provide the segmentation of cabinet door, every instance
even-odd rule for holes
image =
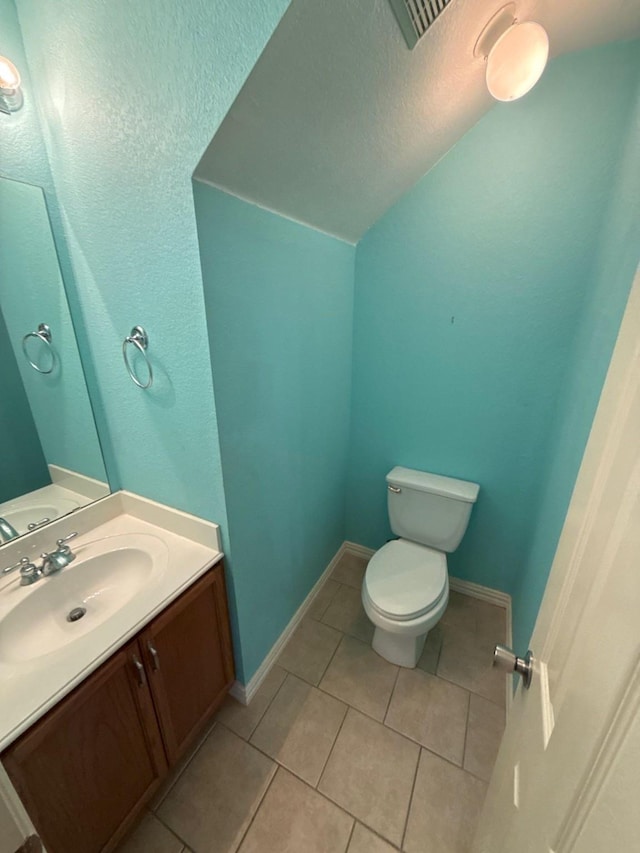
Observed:
[[[234,673],[223,566],[219,564],[214,567],[153,621],[140,637],[152,692],[170,765],[174,763],[194,739],[204,723],[224,697],[234,678]]]
[[[153,793],[166,771],[166,760],[146,678],[141,666],[141,649],[135,640],[117,653],[10,747],[2,756],[5,767],[49,853],[94,853],[111,850],[137,816],[141,806]]]

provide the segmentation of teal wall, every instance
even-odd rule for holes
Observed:
[[[515,648],[524,648],[530,638],[544,591],[547,575],[546,569],[551,565],[578,471],[626,303],[630,285],[640,258],[640,75],[640,44],[635,43],[636,75],[635,105],[629,104],[628,129],[621,134],[623,146],[612,188],[586,290],[586,298],[568,370],[564,380],[546,465],[541,471],[543,486],[536,516],[532,524],[533,534],[522,570],[514,588],[513,601],[513,631]]]
[[[17,8],[30,69],[42,115],[47,151],[54,179],[60,225],[64,230],[63,268],[104,445],[111,486],[126,488],[222,523],[226,519],[217,430],[190,177],[197,162],[286,8],[288,0],[183,0],[142,0],[104,4],[103,0],[63,0],[45,5],[38,0],[17,0]],[[146,393],[135,387],[125,372],[120,351],[123,338],[137,322],[147,327],[156,377],[153,389]]]
[[[22,382],[14,352],[11,346],[3,315],[0,309],[0,363],[2,367],[0,419],[0,504],[13,498],[47,485],[50,481],[48,470],[31,411]]]
[[[553,61],[538,86],[522,101],[496,107],[367,233],[357,248],[356,265],[352,422],[347,517],[347,537],[376,548],[389,536],[384,475],[395,463],[476,481],[483,486],[466,538],[449,561],[451,574],[514,594],[514,613],[527,634],[544,585],[631,280],[628,262],[612,295],[594,269],[635,94],[638,71],[638,43],[611,45]],[[562,497],[548,506],[542,527],[537,516],[544,503],[545,480],[554,455],[564,453],[556,440],[563,423],[570,388],[574,390],[571,460],[559,464]],[[596,347],[589,344],[589,309],[606,315]]]
[[[239,200],[209,186],[195,182],[195,196],[228,517],[232,553],[231,566],[240,636],[236,635],[236,654],[241,660],[241,678],[248,681],[343,542],[349,420],[354,258],[355,247]]]
[[[2,115],[0,126],[0,175],[50,188],[51,178],[47,155],[37,110],[14,0],[0,0],[1,44],[0,54],[6,56],[15,64],[21,75],[24,94],[24,104],[21,110],[8,116]]]
[[[0,145],[0,172],[44,185],[112,483],[220,522],[232,567],[241,676],[249,678],[344,536],[335,500],[346,473],[350,329],[353,250],[263,211],[247,210],[207,189],[207,234],[200,233],[207,292],[203,294],[191,184],[192,172],[283,13],[289,0],[139,0],[135,4],[97,0],[16,0],[31,77],[26,88],[27,108],[1,130],[14,134],[10,148]],[[609,207],[630,106],[635,44],[611,46],[554,61],[536,90],[519,103],[498,106],[371,230],[357,249],[351,444],[347,517],[347,536],[375,547],[388,536],[383,473],[397,463],[479,480],[484,488],[464,544],[451,561],[452,573],[519,594],[525,626],[541,589],[563,505],[545,494],[543,470],[571,489],[574,464],[551,466],[562,450],[561,403],[575,392],[570,414],[587,430],[628,283],[622,261],[610,311],[600,316],[619,234],[605,239],[603,211],[626,222],[628,207]],[[148,394],[132,386],[121,363],[120,341],[136,322],[148,329],[157,382]],[[584,358],[594,359],[593,380],[586,397],[573,380]],[[328,400],[336,409],[319,437],[308,414]],[[313,337],[314,311],[340,343],[335,352]],[[323,470],[316,506],[303,500],[303,481]],[[21,50],[9,0],[0,0],[0,11],[6,12],[15,58]],[[54,184],[44,165],[33,102],[37,99]],[[284,470],[294,488],[288,499],[273,491],[273,476]],[[538,546],[546,534],[532,523],[549,517],[546,551]],[[225,424],[227,418],[243,430],[243,445]],[[256,415],[259,402],[270,431],[260,430]],[[255,306],[244,301],[241,286],[256,295]],[[114,66],[127,86],[112,86]],[[223,316],[245,344],[232,341]],[[269,580],[279,558],[286,567]],[[590,328],[602,338],[592,349]],[[271,410],[264,389],[280,404]],[[237,284],[235,294],[218,275]],[[264,317],[279,334],[269,336]]]
[[[0,178],[0,302],[23,383],[38,430],[42,447],[48,464],[58,465],[104,482],[106,474],[65,293],[42,189],[28,184]],[[49,325],[58,359],[51,373],[42,375],[30,367],[22,351],[22,336],[36,330],[42,321]],[[45,346],[32,338],[27,347],[32,359],[50,365],[50,355]],[[13,428],[20,430],[17,420]],[[2,409],[6,405],[2,396]]]

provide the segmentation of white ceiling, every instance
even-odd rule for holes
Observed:
[[[454,0],[413,51],[409,51],[387,0],[294,0],[197,167],[196,176],[233,194],[353,243],[406,191],[436,163],[494,104],[484,85],[484,62],[473,58],[473,45],[486,22],[503,3],[499,0]],[[548,30],[553,56],[611,41],[640,36],[640,0],[517,0],[517,17],[538,21]]]

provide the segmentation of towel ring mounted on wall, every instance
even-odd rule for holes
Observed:
[[[132,329],[130,334],[124,339],[122,347],[123,357],[126,367],[130,377],[135,384],[142,389],[149,389],[153,383],[153,370],[148,355],[147,350],[149,341],[147,333],[142,326],[136,325]],[[130,363],[128,355],[128,345],[133,345],[143,357],[146,363],[148,374],[146,384],[140,381]]]
[[[54,369],[58,360],[57,353],[52,343],[52,335],[50,327],[45,323],[40,323],[38,327],[37,331],[27,333],[22,340],[22,347],[25,357],[32,368],[42,374],[50,374]],[[30,358],[27,348],[27,344],[30,338],[35,338],[43,343],[49,350],[51,358],[51,365],[46,369]]]

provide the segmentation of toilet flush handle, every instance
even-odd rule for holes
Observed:
[[[402,489],[398,487],[392,485],[388,485],[388,490],[393,493],[397,494],[401,493]]]

